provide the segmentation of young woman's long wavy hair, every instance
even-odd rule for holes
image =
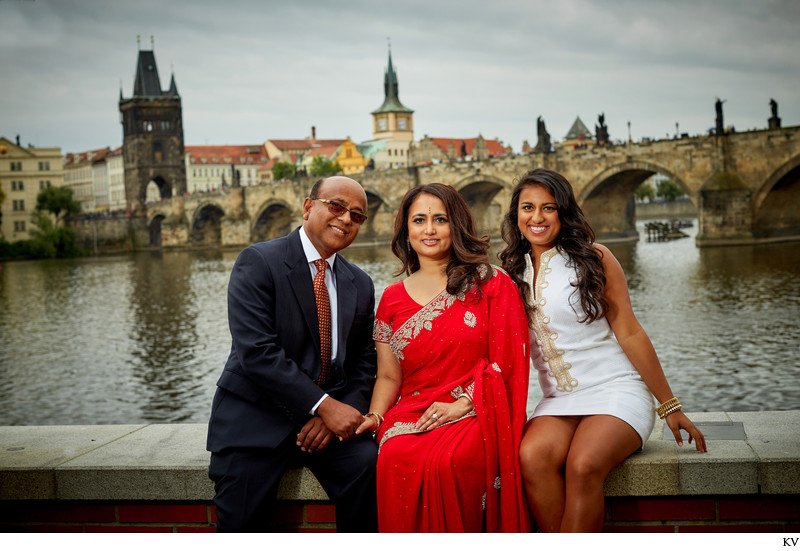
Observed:
[[[586,314],[579,322],[591,322],[603,318],[609,306],[604,294],[606,282],[601,253],[594,247],[595,235],[587,219],[575,198],[571,185],[563,176],[556,172],[538,167],[520,177],[512,194],[511,203],[502,223],[502,236],[507,245],[499,254],[502,266],[518,286],[530,321],[534,310],[530,289],[523,277],[526,265],[525,256],[531,254],[531,245],[522,235],[518,226],[518,210],[522,189],[540,184],[555,197],[561,229],[554,245],[561,251],[567,253],[577,273],[577,281],[574,285],[579,293],[581,306]]]
[[[450,186],[439,183],[432,183],[410,189],[403,198],[395,219],[394,232],[391,248],[396,257],[402,262],[402,267],[394,276],[404,274],[409,275],[419,270],[420,266],[418,255],[409,244],[408,219],[411,206],[418,196],[424,193],[432,195],[440,199],[445,207],[449,222],[451,238],[451,257],[446,268],[447,280],[447,292],[453,295],[466,291],[474,285],[478,288],[492,276],[488,258],[488,252],[490,241],[488,236],[478,237],[475,233],[475,225],[469,206],[458,192]],[[480,265],[484,265],[487,269],[479,270]]]

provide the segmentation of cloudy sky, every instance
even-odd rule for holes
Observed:
[[[800,3],[795,0],[559,0],[425,0],[336,2],[320,0],[242,1],[0,0],[0,135],[13,140],[19,133],[23,145],[58,146],[66,153],[122,144],[118,107],[120,86],[125,97],[131,96],[140,34],[142,49],[154,48],[163,88],[167,89],[172,70],[182,99],[186,145],[263,143],[267,139],[304,138],[315,125],[319,139],[350,136],[355,142],[371,138],[371,111],[381,105],[389,37],[402,103],[415,111],[415,136],[499,138],[519,152],[524,139],[536,144],[536,117],[542,116],[553,139],[561,140],[578,115],[591,130],[603,112],[612,139],[627,139],[630,121],[632,138],[663,137],[676,131],[703,134],[714,125],[714,98],[724,98],[725,124],[743,130],[766,127],[771,97],[777,101],[784,126],[800,126]]]

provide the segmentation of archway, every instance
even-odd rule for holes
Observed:
[[[266,206],[257,217],[251,233],[251,237],[253,242],[265,241],[287,235],[292,231],[293,216],[291,211],[286,205],[279,203],[274,203]]]
[[[148,225],[149,235],[149,245],[153,247],[160,247],[162,243],[162,237],[161,226],[162,222],[166,217],[162,214],[158,214],[152,218]]]
[[[477,235],[489,234],[495,237],[499,237],[505,205],[498,201],[498,195],[506,189],[506,183],[493,177],[485,177],[476,176],[456,186],[460,193],[471,209],[476,226]],[[504,202],[507,206],[508,199]]]
[[[145,204],[152,204],[172,197],[172,187],[162,176],[157,176],[150,180],[143,188],[143,199]]]
[[[385,202],[379,195],[366,189],[367,203],[367,221],[360,227],[357,239],[360,241],[368,241],[377,239],[382,235],[386,235],[391,236],[393,229],[393,216],[387,217],[381,216],[381,207]]]
[[[643,162],[636,162],[611,167],[595,177],[582,191],[577,198],[599,241],[621,240],[634,241],[638,239],[638,232],[636,228],[636,211],[635,192],[640,185],[653,175],[661,174],[678,185],[684,193],[691,193],[687,185],[669,171],[659,166]]]
[[[211,204],[206,204],[198,209],[193,221],[189,236],[189,245],[197,247],[216,247],[220,246],[222,242],[221,221],[224,215],[224,211],[219,206]]]
[[[800,203],[800,156],[785,164],[768,179],[756,195],[754,203],[753,234],[755,238],[777,238],[791,236],[800,236],[800,211],[797,207]]]

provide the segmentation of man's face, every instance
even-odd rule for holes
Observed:
[[[303,205],[304,229],[310,240],[322,257],[327,258],[350,245],[358,234],[359,226],[352,221],[348,211],[338,216],[331,213],[327,205],[321,201],[306,198]],[[352,179],[340,176],[335,176],[324,181],[318,191],[318,199],[332,200],[350,210],[366,214],[366,195],[362,187]]]

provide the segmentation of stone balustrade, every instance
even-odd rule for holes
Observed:
[[[141,425],[45,426],[0,426],[0,531],[51,531],[63,532],[214,531],[213,485],[207,476],[209,454],[205,449],[206,424]],[[703,455],[688,445],[678,448],[660,420],[644,448],[613,470],[606,483],[606,531],[634,531],[695,532],[699,531],[798,532],[800,524],[800,411],[695,413],[690,415],[707,435],[709,452]],[[282,505],[275,529],[283,531],[335,531],[334,508],[310,471],[300,468],[289,471],[281,483],[279,495]]]

